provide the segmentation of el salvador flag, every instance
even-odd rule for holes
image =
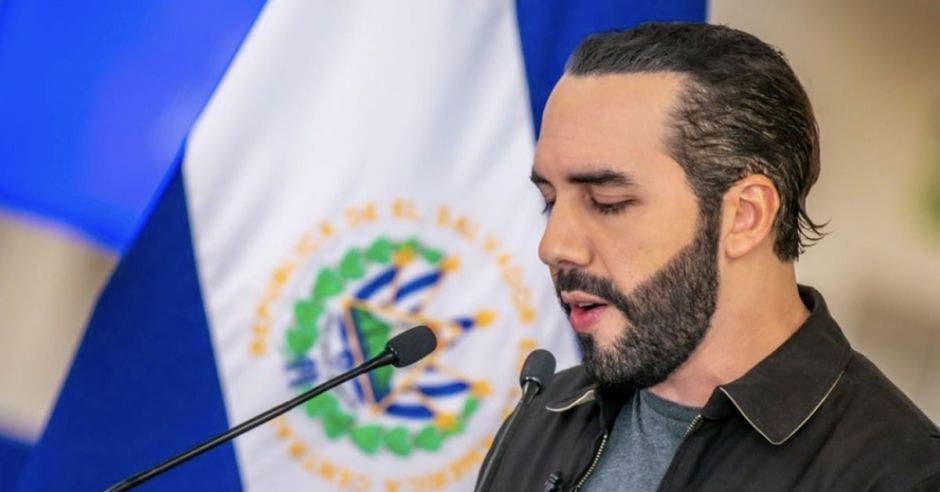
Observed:
[[[577,353],[536,250],[542,226],[540,197],[527,180],[541,110],[570,50],[587,33],[657,20],[704,21],[704,1],[487,1],[341,2],[272,0],[265,6],[179,154],[157,204],[102,294],[45,432],[21,477],[20,490],[100,490],[230,427],[376,354],[390,337],[413,324],[427,324],[438,334],[439,350],[411,369],[376,371],[147,483],[151,490],[469,490],[495,430],[518,398],[516,375],[526,354],[538,346],[553,350],[562,368],[577,363]]]

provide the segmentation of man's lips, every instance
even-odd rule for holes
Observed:
[[[567,308],[569,320],[573,328],[579,333],[588,333],[592,331],[593,327],[609,305],[604,299],[578,291],[565,291],[560,294],[561,300]]]

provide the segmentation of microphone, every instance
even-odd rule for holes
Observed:
[[[392,355],[391,364],[396,367],[404,367],[412,364],[425,357],[436,349],[437,342],[436,337],[431,329],[424,325],[420,325],[405,331],[394,337],[388,341],[383,352],[377,357],[381,358],[386,353]]]
[[[495,471],[513,432],[515,422],[517,417],[541,391],[548,388],[554,376],[556,363],[554,356],[548,351],[538,348],[527,356],[520,374],[520,383],[523,394],[513,413],[509,416],[500,433],[498,433],[492,446],[482,466],[474,492],[481,492],[489,489],[490,483],[495,475]]]
[[[360,375],[383,366],[392,365],[396,367],[402,367],[415,363],[435,350],[437,341],[433,331],[426,326],[420,325],[412,328],[390,339],[382,352],[372,359],[313,388],[234,427],[228,431],[210,439],[150,469],[132,476],[106,490],[106,492],[116,492],[128,490],[172,468],[283,414],[310,399]]]
[[[538,349],[529,354],[526,359],[520,374],[520,384],[523,389],[523,399],[527,392],[532,392],[532,397],[538,394],[543,388],[547,388],[551,383],[555,373],[556,362],[554,357],[548,350]]]

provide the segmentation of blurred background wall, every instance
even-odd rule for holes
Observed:
[[[800,281],[820,288],[855,347],[870,357],[936,422],[940,422],[940,385],[933,376],[940,374],[940,140],[940,29],[940,4],[924,0],[880,1],[774,1],[716,0],[710,3],[710,20],[748,31],[783,50],[809,92],[821,129],[823,170],[809,203],[810,212],[816,220],[829,220],[831,234],[805,254],[798,264]],[[51,220],[3,206],[0,210],[0,433],[28,444],[38,438],[97,296],[118,259],[120,246],[94,239]],[[197,112],[177,117],[176,125],[158,125],[151,131],[167,133],[149,137],[165,143],[167,167],[181,140],[180,128],[186,128],[204,102],[197,97],[188,104]],[[214,64],[223,63],[238,44],[236,37],[214,54]],[[0,154],[0,176],[19,164]],[[158,180],[151,178],[149,186],[156,190]],[[233,23],[232,32],[246,28]],[[120,101],[101,101],[116,106]]]

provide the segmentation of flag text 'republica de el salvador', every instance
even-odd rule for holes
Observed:
[[[375,370],[235,440],[234,451],[214,451],[154,482],[156,487],[233,484],[252,490],[468,490],[499,424],[518,399],[518,372],[526,355],[538,346],[554,351],[561,368],[577,363],[576,347],[535,249],[543,227],[541,198],[528,181],[534,146],[534,123],[566,53],[584,33],[648,20],[702,20],[704,4],[685,2],[574,8],[565,2],[383,2],[377,0],[345,3],[269,1],[189,138],[180,170],[103,296],[39,450],[51,454],[58,442],[95,441],[98,464],[107,461],[113,448],[121,468],[105,465],[103,486],[235,424],[377,355],[389,338],[412,325],[427,324],[439,337],[439,350],[411,368]],[[64,424],[74,407],[88,414],[89,380],[113,362],[110,351],[146,348],[150,331],[159,331],[159,349],[185,369],[165,373],[145,369],[157,356],[149,352],[137,359],[136,375],[114,374],[130,395],[124,411],[147,416],[133,431],[119,416],[105,425]],[[182,260],[162,257],[143,241],[161,241],[161,221],[176,226],[175,236],[192,235]],[[130,317],[107,313],[149,300],[166,304],[138,326],[114,326]],[[69,460],[38,457],[25,474],[33,484],[42,483],[37,469]],[[180,406],[170,393],[139,397],[151,385],[178,385]],[[204,378],[186,373],[200,356],[218,371]],[[201,402],[222,398],[225,423]],[[122,347],[109,331],[140,329]],[[198,433],[182,425],[191,419],[208,423]],[[186,279],[174,301],[172,274]],[[196,305],[200,312],[167,319],[177,309],[188,313]],[[187,351],[173,353],[173,336]]]

